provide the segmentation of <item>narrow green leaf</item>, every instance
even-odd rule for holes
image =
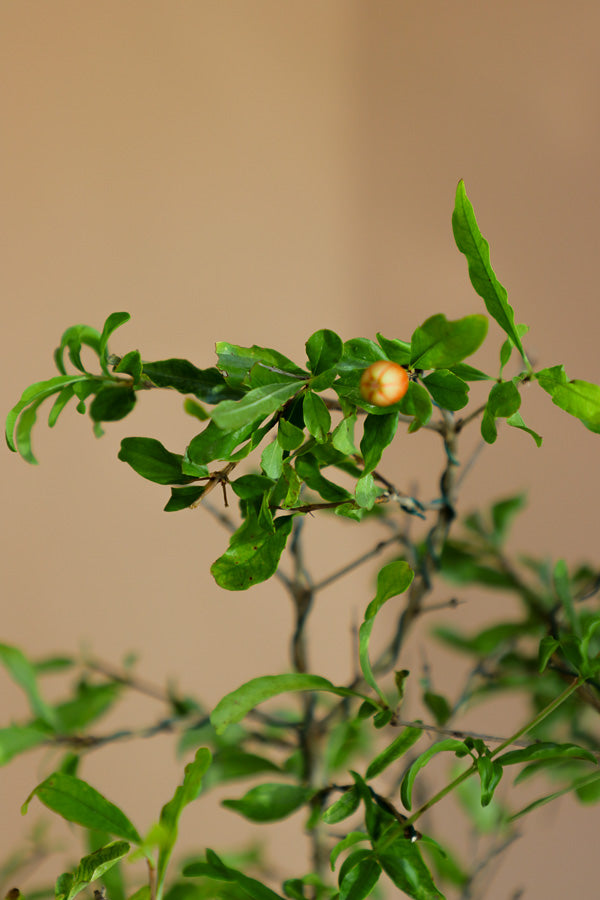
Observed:
[[[213,409],[212,418],[217,427],[223,430],[233,430],[242,428],[252,422],[264,419],[279,409],[301,389],[301,384],[297,382],[289,383],[290,382],[280,383],[276,382],[250,390],[241,400],[236,401],[224,400]]]
[[[237,812],[251,821],[258,822],[271,822],[278,821],[291,815],[310,800],[314,793],[314,789],[300,785],[280,783],[265,783],[252,788],[240,799],[227,799],[222,801],[222,805]]]
[[[68,385],[59,392],[50,411],[48,419],[48,426],[52,428],[56,423],[60,414],[74,395],[74,390],[72,385]]]
[[[335,502],[352,499],[352,495],[344,488],[325,478],[321,473],[319,463],[315,455],[310,453],[306,453],[296,459],[295,468],[298,475],[306,484],[310,489],[315,491],[327,502]]]
[[[129,313],[125,312],[116,312],[109,315],[104,324],[99,343],[99,356],[101,365],[104,372],[108,374],[107,353],[107,349],[108,339],[114,331],[128,321],[131,317]]]
[[[385,697],[376,683],[369,659],[369,644],[375,617],[385,602],[392,597],[404,592],[412,582],[414,574],[408,563],[402,560],[397,560],[383,567],[378,574],[376,596],[369,604],[365,612],[365,618],[359,630],[359,661],[365,680],[381,699],[384,706],[388,706]]]
[[[538,661],[539,671],[543,672],[546,668],[550,659],[552,656],[560,646],[560,641],[550,636],[546,636],[540,641],[538,656]]]
[[[427,707],[433,713],[437,725],[444,726],[452,715],[452,709],[447,699],[441,695],[427,690],[423,695],[423,700]]]
[[[285,899],[257,880],[245,875],[237,870],[225,865],[213,851],[207,849],[206,854],[207,858],[206,862],[199,861],[188,864],[183,868],[183,876],[192,877],[202,876],[211,878],[221,881],[237,883],[249,900],[285,900]]]
[[[340,797],[323,812],[322,819],[326,824],[336,824],[354,813],[358,808],[360,801],[360,796],[355,786],[344,792]]]
[[[228,550],[211,565],[211,573],[219,586],[229,590],[245,590],[270,578],[276,571],[282,553],[292,529],[293,516],[279,516],[274,521],[275,529],[273,533],[264,530],[255,519],[246,520],[230,538]]]
[[[121,859],[129,853],[130,845],[125,841],[114,841],[98,849],[81,859],[78,867],[74,874],[64,873],[58,880],[55,895],[56,900],[72,900],[91,883],[99,879]]]
[[[487,310],[505,332],[526,361],[526,357],[514,319],[514,313],[507,299],[507,291],[497,279],[490,262],[489,245],[480,232],[471,203],[467,196],[464,181],[460,180],[457,187],[454,211],[452,217],[452,227],[457,248],[466,256],[467,260],[470,280],[475,290],[484,300]]]
[[[191,394],[201,401],[210,404],[216,404],[223,400],[235,400],[244,394],[241,390],[231,387],[216,367],[204,369],[199,369],[186,359],[172,358],[169,359],[143,363],[143,372],[158,388],[171,388],[182,394]]]
[[[574,759],[583,759],[598,765],[598,759],[591,751],[572,743],[539,742],[525,748],[506,752],[500,756],[496,757],[496,761],[502,766],[525,763],[554,760]]]
[[[429,318],[414,331],[411,340],[411,366],[420,369],[446,369],[457,364],[477,350],[484,340],[488,330],[488,319],[482,315],[470,315],[457,320],[447,320],[444,314],[438,314]]]
[[[304,394],[303,401],[303,415],[306,426],[309,432],[320,444],[326,440],[331,427],[331,416],[322,398],[317,394],[312,391],[308,391]]]
[[[356,453],[356,448],[354,442],[354,429],[357,418],[357,414],[356,411],[344,417],[335,428],[332,433],[332,444],[336,450],[345,455],[351,455]]]
[[[468,750],[464,742],[457,739],[450,738],[438,742],[434,744],[425,751],[414,761],[406,772],[401,784],[401,796],[402,802],[407,810],[411,810],[412,796],[412,790],[417,774],[431,759],[434,756],[441,752],[454,752],[456,755],[463,756],[467,754]]]
[[[162,485],[178,485],[187,484],[196,479],[182,474],[182,455],[169,452],[157,439],[141,437],[130,437],[122,440],[118,458],[131,466],[136,473],[149,480]]]
[[[333,331],[327,329],[323,329],[316,332],[307,340],[306,345],[307,356],[309,361],[309,367],[313,375],[318,375],[335,366],[341,358],[343,353],[343,343],[340,337]]]
[[[204,465],[213,461],[229,459],[233,451],[256,431],[259,422],[252,422],[233,430],[221,430],[211,420],[202,432],[194,437],[186,449],[186,458],[199,465]]]
[[[100,357],[100,335],[94,328],[84,325],[76,325],[69,328],[63,333],[59,347],[54,352],[54,360],[60,374],[67,375],[64,363],[64,350],[68,347],[69,357],[73,365],[82,372],[86,371],[81,360],[80,355],[81,349],[83,345],[87,345]]]
[[[476,761],[477,769],[480,777],[481,787],[481,805],[484,807],[488,806],[492,799],[494,792],[502,777],[503,771],[502,766],[498,760],[492,760],[488,755],[482,755]]]
[[[558,598],[565,612],[567,620],[574,634],[579,636],[579,625],[574,607],[568,570],[565,560],[561,559],[556,562],[553,574],[554,587]]]
[[[159,820],[164,832],[163,840],[160,846],[156,873],[157,895],[161,897],[167,866],[177,839],[179,818],[184,808],[196,799],[200,790],[203,777],[211,764],[212,754],[208,748],[201,747],[196,752],[193,762],[189,763],[185,768],[183,783],[178,786],[171,800],[163,806]]]
[[[535,374],[536,379],[544,391],[550,395],[554,404],[568,413],[579,419],[590,430],[596,433],[600,433],[600,385],[580,380],[568,380],[563,365],[545,369]]]
[[[47,397],[60,392],[65,386],[88,380],[88,376],[84,374],[77,375],[61,375],[45,381],[35,383],[26,388],[19,400],[7,415],[5,429],[6,442],[12,451],[16,452],[17,448],[15,444],[14,434],[17,421],[22,411],[32,403],[38,403]]]
[[[366,776],[367,781],[374,778],[387,768],[390,764],[404,755],[423,735],[423,730],[415,727],[406,727],[385,749],[372,760],[367,769]]]
[[[22,812],[26,812],[28,804],[33,796],[37,796],[46,807],[60,815],[65,819],[90,828],[106,832],[136,844],[142,844],[140,836],[134,826],[123,812],[87,783],[75,777],[61,773],[55,773],[35,787],[23,807]]]
[[[400,403],[399,410],[404,415],[414,416],[415,421],[409,429],[410,432],[427,423],[431,417],[432,413],[432,404],[430,395],[426,388],[414,381],[411,381],[406,394]]]
[[[329,692],[342,696],[364,697],[365,696],[346,688],[334,686],[332,682],[320,676],[300,673],[283,674],[258,677],[247,682],[221,699],[210,715],[211,722],[218,734],[222,733],[228,725],[241,721],[249,711],[269,699],[284,693],[300,691],[322,691]]]
[[[14,682],[20,686],[25,693],[32,713],[53,729],[57,729],[58,721],[54,709],[42,698],[37,681],[37,674],[34,667],[20,649],[6,644],[0,644],[0,663],[4,666]]]
[[[201,498],[206,489],[206,486],[193,486],[189,487],[171,487],[171,496],[164,508],[165,512],[179,511],[190,508]]]

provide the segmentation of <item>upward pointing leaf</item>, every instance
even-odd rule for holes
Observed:
[[[201,747],[197,751],[193,762],[186,766],[183,783],[178,786],[173,797],[162,809],[160,817],[160,823],[165,831],[165,838],[160,848],[157,869],[157,893],[160,897],[168,862],[177,838],[179,817],[186,806],[197,798],[204,775],[211,763],[212,755],[208,748]]]
[[[106,374],[108,372],[107,353],[107,345],[110,335],[119,327],[125,323],[130,319],[130,314],[126,312],[116,312],[109,315],[104,324],[102,332],[100,336],[99,351],[100,362],[103,370]]]
[[[488,328],[488,319],[483,315],[470,315],[457,320],[449,320],[441,313],[429,318],[414,331],[411,340],[411,365],[420,369],[446,369],[457,364],[477,350],[485,338]]]
[[[454,211],[452,217],[452,225],[455,241],[458,248],[467,258],[470,279],[475,290],[483,299],[488,311],[506,333],[525,361],[527,360],[514,319],[514,312],[507,299],[507,291],[497,279],[490,262],[489,245],[480,232],[472,206],[467,196],[464,181],[460,180],[457,187]]]
[[[57,728],[57,719],[55,711],[44,701],[39,691],[35,669],[19,648],[4,644],[0,644],[0,661],[6,668],[13,679],[25,692],[33,715],[52,727]]]

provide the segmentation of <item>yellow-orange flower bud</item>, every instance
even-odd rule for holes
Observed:
[[[401,400],[407,392],[409,384],[409,379],[406,369],[397,363],[386,360],[378,360],[365,369],[360,379],[360,392],[362,397],[370,403],[379,407],[386,407],[394,404]]]

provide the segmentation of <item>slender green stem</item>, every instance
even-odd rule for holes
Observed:
[[[497,756],[500,752],[520,738],[526,733],[535,727],[554,711],[584,683],[585,679],[579,676],[567,688],[532,719],[519,729],[496,748],[490,756]],[[471,766],[445,786],[402,823],[406,827],[414,823],[427,811],[455,789],[459,785],[477,771],[477,766],[474,761]],[[387,842],[391,843],[393,839],[391,835]]]

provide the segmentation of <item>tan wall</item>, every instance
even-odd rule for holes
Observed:
[[[114,341],[118,352],[138,347],[146,359],[183,355],[201,366],[212,365],[214,340],[270,344],[302,362],[304,340],[318,327],[331,327],[346,337],[382,332],[407,339],[418,322],[441,310],[454,317],[481,309],[449,230],[455,183],[464,176],[501,281],[507,285],[518,320],[531,325],[530,354],[540,365],[564,362],[570,376],[600,381],[597,350],[598,152],[600,133],[600,7],[594,2],[336,2],[183,2],[89,2],[0,2],[3,302],[1,409],[7,411],[27,383],[52,375],[51,352],[65,327],[80,321],[99,326],[110,311],[127,309],[133,318]],[[140,651],[140,671],[160,684],[169,678],[211,702],[246,678],[287,666],[280,635],[291,627],[289,605],[272,584],[243,596],[222,594],[207,571],[227,540],[203,512],[163,515],[164,490],[138,478],[115,460],[121,436],[148,433],[181,451],[196,429],[181,413],[178,397],[148,395],[132,418],[96,441],[87,422],[71,412],[50,433],[42,424],[34,438],[41,465],[34,469],[5,452],[2,465],[4,514],[2,639],[40,655],[84,645],[115,664],[130,650]],[[524,416],[547,438],[541,451],[524,434],[507,434],[483,455],[466,484],[464,506],[528,487],[530,506],[516,533],[529,552],[592,560],[598,548],[598,438],[542,401],[526,399]],[[485,896],[504,900],[526,880],[528,899],[590,895],[585,867],[599,815],[566,802],[533,816]],[[85,777],[122,802],[135,821],[149,825],[179,776],[172,760],[172,739],[95,754],[86,764]],[[52,759],[28,757],[0,771],[3,849],[9,850],[40,809],[22,821],[17,807]],[[347,674],[348,648],[329,661],[330,633],[347,633],[348,585],[339,583],[316,613],[314,664],[335,678]],[[437,450],[419,435],[403,439],[389,462],[395,481],[433,492]],[[349,527],[327,545],[329,530],[316,520],[308,524],[316,571],[325,573],[361,540]],[[2,680],[2,722],[24,713],[19,694]],[[219,846],[233,828],[229,812],[198,839]],[[147,702],[126,707],[127,722],[151,722],[159,712]],[[352,609],[360,611],[370,586],[367,573],[353,581]],[[471,614],[494,616],[493,600],[487,597]],[[277,827],[281,845],[295,832]],[[479,362],[495,366],[496,350]]]

